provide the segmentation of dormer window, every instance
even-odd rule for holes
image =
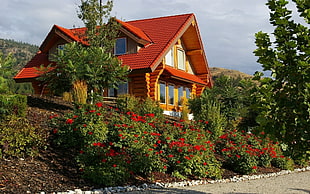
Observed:
[[[116,39],[115,52],[114,50],[115,55],[119,55],[126,54],[127,50],[127,43],[126,38],[118,38]]]

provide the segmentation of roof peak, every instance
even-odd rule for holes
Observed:
[[[195,16],[195,14],[193,13],[188,13],[186,14],[171,15],[163,16],[156,17],[141,19],[140,19],[125,21],[122,22],[133,22],[140,21],[153,20],[160,19],[171,18],[176,17],[189,16],[187,17],[191,16]]]

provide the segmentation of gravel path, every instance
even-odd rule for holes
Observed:
[[[305,172],[295,173],[275,177],[246,181],[230,183],[224,183],[210,184],[195,186],[180,188],[158,189],[147,190],[141,193],[153,193],[168,194],[179,193],[200,194],[204,193],[221,194],[266,194],[270,193],[275,194],[305,194],[310,193],[310,170]],[[131,192],[132,194],[139,192]]]

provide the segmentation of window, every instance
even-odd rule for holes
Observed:
[[[59,55],[60,53],[60,52],[64,50],[65,45],[64,44],[60,44],[58,45],[57,46],[57,51]]]
[[[128,83],[126,82],[127,83],[120,84],[118,85],[118,89],[114,88],[109,88],[108,92],[108,96],[111,97],[116,97],[120,95],[127,94],[128,92]]]
[[[189,88],[185,88],[186,96],[187,99],[190,99],[191,93],[190,89]]]
[[[178,69],[185,70],[185,52],[183,50],[179,49],[177,51],[178,65]]]
[[[159,92],[160,103],[164,103],[165,105],[166,101],[166,84],[163,82],[162,81],[159,85],[160,93]]]
[[[115,88],[109,88],[108,93],[108,97],[116,97],[116,92]]]
[[[115,51],[115,55],[119,55],[126,54],[127,51],[126,38],[120,38],[116,39]]]
[[[174,105],[174,85],[170,85],[169,83],[168,88],[169,102],[170,105]]]
[[[121,84],[118,86],[117,95],[121,95],[129,93],[128,92],[128,82]]]
[[[178,89],[178,105],[180,106],[182,103],[182,98],[184,94],[184,87],[182,86],[181,85]]]
[[[174,64],[173,49],[174,48],[170,49],[165,57],[165,64],[173,67],[174,65]]]

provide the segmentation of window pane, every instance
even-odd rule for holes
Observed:
[[[116,39],[115,54],[115,55],[119,55],[127,53],[126,52],[126,38],[120,38]]]
[[[183,92],[184,90],[183,86],[182,86],[178,88],[178,105],[181,105],[181,101],[183,96]]]
[[[190,99],[190,94],[191,92],[189,88],[185,88],[186,94],[186,98],[189,99]]]
[[[165,83],[160,83],[160,102],[162,103],[166,103],[166,90]]]
[[[178,68],[184,70],[185,70],[185,55],[183,50],[179,50],[179,48],[177,53],[178,55]]]
[[[117,95],[121,95],[129,93],[128,92],[128,83],[127,82],[122,84],[121,84],[118,86]]]
[[[169,103],[170,105],[174,105],[174,86],[173,85],[169,85],[168,87],[169,95]]]
[[[108,93],[108,97],[115,97],[116,96],[115,93],[115,89],[113,88],[109,88]]]
[[[169,51],[165,57],[165,61],[166,65],[173,66],[174,66],[173,63],[174,65],[173,61],[174,63],[173,54],[173,49],[169,50]]]

